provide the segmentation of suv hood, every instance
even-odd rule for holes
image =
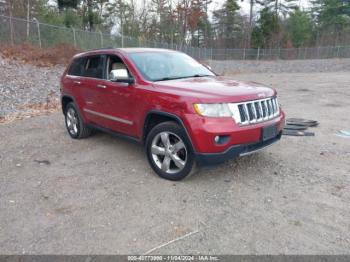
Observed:
[[[162,92],[171,93],[177,95],[194,97],[203,102],[237,102],[260,99],[261,99],[273,96],[277,93],[274,89],[267,87],[255,82],[243,82],[231,79],[233,78],[217,76],[215,77],[207,77],[189,78],[173,80],[154,82],[154,87],[161,90]]]

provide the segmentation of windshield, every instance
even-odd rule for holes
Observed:
[[[134,63],[143,76],[148,80],[153,81],[158,81],[176,79],[194,77],[211,76],[215,76],[212,72],[204,66],[189,56],[183,53],[173,52],[142,52],[138,53],[134,53],[130,54],[130,58]]]

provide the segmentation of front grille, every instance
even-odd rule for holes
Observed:
[[[278,104],[276,96],[271,98],[250,101],[239,103],[230,103],[229,106],[235,120],[238,124],[244,125],[256,123],[261,122],[277,117],[280,113]]]

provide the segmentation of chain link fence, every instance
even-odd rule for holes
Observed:
[[[273,49],[222,49],[208,48],[192,47],[185,45],[175,45],[150,41],[140,38],[136,38],[118,35],[107,34],[102,32],[97,32],[85,31],[77,29],[57,26],[41,23],[35,19],[30,21],[23,19],[5,16],[0,16],[0,43],[15,44],[20,44],[26,42],[43,48],[47,48],[62,43],[74,45],[75,47],[83,50],[110,47],[141,47],[164,48],[182,51],[199,60],[273,60],[280,59],[284,60],[301,59],[350,58],[350,46],[336,46],[305,48]]]

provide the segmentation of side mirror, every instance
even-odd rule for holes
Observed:
[[[135,82],[134,78],[129,76],[128,71],[125,69],[113,69],[115,70],[111,70],[109,77],[110,81],[114,82],[118,82],[132,84]]]

